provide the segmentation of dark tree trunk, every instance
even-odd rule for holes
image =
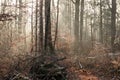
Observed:
[[[59,15],[59,0],[58,0],[57,5],[57,15],[56,28],[55,35],[54,46],[55,46],[57,40],[58,32],[58,27]]]
[[[51,54],[54,53],[54,48],[52,42],[51,29],[51,17],[50,12],[51,0],[45,0],[45,51],[48,51],[46,52],[50,51]]]
[[[31,52],[32,52],[34,48],[33,41],[34,40],[33,35],[34,37],[33,32],[33,0],[32,1],[32,8],[31,21]]]
[[[81,0],[81,8],[80,21],[80,45],[82,49],[82,44],[83,32],[83,22],[84,10],[84,0]]]
[[[39,51],[42,52],[43,50],[43,0],[40,0],[40,11],[39,9],[40,13],[39,11],[40,15],[40,19],[39,17],[40,22],[39,25],[40,23],[39,28]]]
[[[102,0],[100,0],[100,42],[103,43],[103,30],[102,21],[103,23],[102,18]]]
[[[111,42],[112,52],[114,52],[114,44],[116,32],[116,0],[112,0],[112,6],[111,13],[112,11],[111,20]]]
[[[38,46],[38,43],[37,45],[38,39],[38,0],[36,0],[36,8],[35,19],[36,19],[35,22],[35,50],[37,53],[38,48],[37,50]]]

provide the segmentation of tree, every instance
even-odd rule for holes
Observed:
[[[37,50],[38,46],[38,0],[36,0],[36,7],[35,18],[36,18],[35,21],[35,50],[37,53],[38,48]]]
[[[83,32],[83,22],[84,10],[84,0],[81,0],[81,8],[80,21],[80,43],[82,49],[82,44]]]
[[[55,46],[57,40],[58,32],[58,27],[59,15],[59,0],[57,2],[57,17],[56,26],[55,35],[54,46]]]
[[[44,48],[43,43],[43,0],[40,0],[40,7],[39,11],[40,15],[39,20],[39,51],[43,52],[43,46]]]
[[[51,29],[51,17],[50,12],[51,12],[50,8],[51,4],[51,0],[45,0],[45,44],[44,48],[45,46],[45,51],[48,51],[46,52],[50,51],[51,54],[54,53],[54,47],[52,43]]]
[[[76,0],[75,2],[72,0],[72,1],[75,5],[75,16],[74,29],[75,41],[74,40],[75,47],[74,45],[75,49],[75,52],[78,52],[79,46],[79,10],[80,0]]]
[[[112,4],[111,15],[111,42],[112,52],[114,52],[114,44],[116,32],[116,0],[112,0]]]
[[[22,23],[22,0],[19,0],[19,11],[18,24],[18,33],[21,34],[22,32],[22,25],[21,27]]]
[[[102,21],[103,23],[102,18],[102,0],[100,0],[100,42],[103,43],[103,31],[102,28],[103,30]]]
[[[34,48],[33,43],[34,40],[33,35],[34,35],[33,30],[34,32],[33,27],[33,0],[32,1],[32,7],[31,11],[32,9],[31,18],[31,52],[32,52]]]

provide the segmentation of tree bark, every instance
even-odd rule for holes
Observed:
[[[33,27],[33,0],[32,1],[32,7],[31,20],[31,52],[33,52],[34,47],[33,42],[34,38],[32,37],[34,36],[33,33],[34,32]]]
[[[54,46],[55,46],[57,40],[58,32],[58,27],[59,15],[59,0],[58,0],[57,5],[57,17],[56,26],[55,35]]]
[[[112,0],[112,7],[111,14],[112,12],[111,17],[111,42],[112,52],[114,52],[114,44],[116,32],[116,0]]]
[[[100,42],[103,43],[103,30],[102,21],[103,23],[102,18],[102,0],[100,0]]]
[[[22,25],[21,27],[22,23],[22,0],[19,0],[19,10],[18,23],[18,33],[21,34],[22,32]]]
[[[38,0],[36,0],[36,7],[35,20],[35,50],[37,53],[38,48],[37,50],[38,47],[38,43],[37,45],[38,41]]]
[[[84,10],[84,0],[81,0],[81,8],[80,21],[80,45],[82,49],[82,44],[83,32],[83,22]]]
[[[40,0],[40,11],[39,9],[40,13],[39,11],[40,15],[39,21],[40,19],[39,25],[40,23],[39,28],[39,51],[42,52],[44,48],[42,47],[44,47],[43,44],[43,0]]]
[[[75,52],[78,51],[79,47],[79,10],[80,0],[76,0],[75,5],[75,19],[74,26],[75,28],[74,29],[75,41]]]
[[[50,52],[51,54],[54,53],[54,48],[52,42],[51,29],[51,18],[50,11],[51,13],[50,8],[51,4],[51,0],[45,0],[45,50],[46,52]]]

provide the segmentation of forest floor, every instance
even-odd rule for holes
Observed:
[[[98,44],[100,45],[95,45],[93,49],[90,50],[88,54],[79,54],[81,53],[76,54],[73,52],[69,53],[65,55],[65,53],[61,53],[60,56],[65,56],[68,58],[63,62],[63,66],[64,65],[68,67],[67,72],[68,70],[68,79],[71,80],[120,80],[120,52],[118,51],[114,53],[112,53],[110,52],[108,47],[103,46],[105,45]]]
[[[120,80],[120,71],[119,67],[120,69],[120,64],[118,60],[110,60],[109,58],[109,61],[107,57],[107,61],[105,61],[106,59],[104,59],[104,60],[102,63],[97,61],[95,58],[93,62],[86,61],[89,59],[84,60],[86,59],[84,58],[83,57],[84,61],[83,62],[81,58],[80,58],[74,62],[74,59],[68,58],[63,62],[63,66],[64,65],[68,67],[67,69],[68,73],[68,80]],[[98,59],[101,60],[103,59]],[[116,58],[118,58],[117,56]],[[119,56],[120,58],[120,55]]]
[[[67,67],[67,77],[68,79],[66,80],[120,80],[120,52],[112,53],[108,52],[107,48],[103,46],[100,45],[95,47],[91,50],[90,50],[89,54],[75,54],[73,51],[65,53],[64,52],[56,51],[60,54],[56,55],[59,57],[64,57],[65,55],[66,59],[59,64],[64,65],[62,66]],[[19,54],[17,58],[17,56],[14,56],[14,59],[10,54],[4,55],[0,55],[4,57],[0,57],[0,80],[3,80],[2,77],[7,76],[10,71],[11,73],[11,70],[17,68],[19,61],[21,61],[23,59]],[[27,57],[29,57],[28,55]],[[14,65],[16,66],[13,66]],[[25,73],[26,75],[26,72]]]
[[[65,65],[69,66],[67,70],[68,72],[68,80],[99,80],[99,77],[98,79],[97,75],[92,74],[92,71],[88,70],[90,69],[80,68],[70,61],[69,60],[69,59],[65,61],[64,64],[67,64]],[[78,65],[79,65],[79,64],[78,63]]]

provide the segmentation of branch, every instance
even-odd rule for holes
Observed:
[[[110,6],[109,1],[107,1],[107,4],[110,10],[111,12],[112,10],[112,8]]]
[[[75,1],[74,0],[70,0],[74,3],[72,4],[75,4]]]
[[[111,12],[112,12],[112,8],[110,6],[109,1],[107,1],[107,4]],[[119,17],[119,14],[116,10],[117,17]]]

